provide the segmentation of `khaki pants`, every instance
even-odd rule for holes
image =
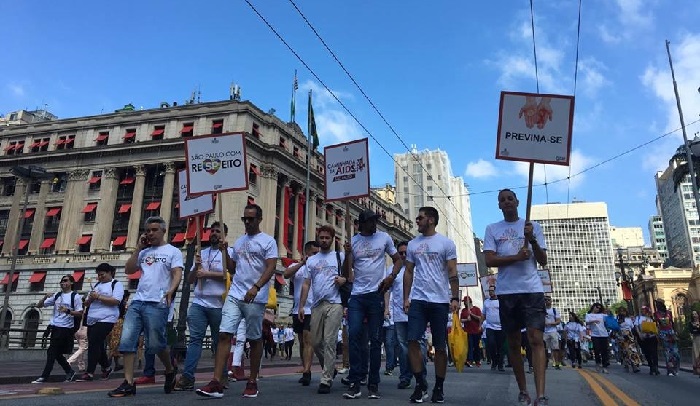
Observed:
[[[336,348],[338,332],[340,328],[343,312],[342,304],[333,304],[324,300],[311,309],[311,337],[315,353],[323,369],[321,380],[321,384],[331,385],[335,368]]]

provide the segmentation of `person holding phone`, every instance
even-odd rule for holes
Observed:
[[[181,282],[183,269],[183,257],[179,249],[165,242],[166,221],[160,217],[154,216],[147,219],[145,223],[145,231],[140,237],[135,251],[126,262],[125,271],[127,275],[141,272],[139,285],[125,316],[119,350],[124,356],[124,381],[119,387],[107,394],[111,397],[135,396],[136,388],[133,377],[135,356],[138,348],[139,335],[143,332],[148,347],[146,351],[157,355],[165,367],[165,378],[164,393],[171,393],[175,384],[175,372],[167,345],[166,328],[172,299]]]

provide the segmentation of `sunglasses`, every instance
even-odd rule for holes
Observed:
[[[404,250],[403,252],[401,251],[397,252],[400,254],[398,255],[406,255],[407,254]]]
[[[64,283],[68,283],[71,281],[67,279],[63,279],[59,282]]]

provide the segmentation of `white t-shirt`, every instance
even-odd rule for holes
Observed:
[[[636,317],[634,323],[635,323],[635,327],[638,327],[638,332],[641,339],[644,339],[656,336],[653,334],[645,333],[641,331],[641,326],[643,321],[651,322],[655,321],[653,319],[647,316],[641,315]]]
[[[455,242],[442,235],[438,233],[427,237],[420,234],[408,243],[406,261],[415,264],[412,288],[410,295],[410,300],[421,300],[433,303],[449,303],[451,298],[447,262],[457,258]]]
[[[631,332],[634,327],[634,323],[633,319],[629,317],[625,317],[623,322],[619,323],[620,327],[621,330],[625,330],[626,331]]]
[[[544,333],[550,333],[557,332],[558,328],[558,324],[551,326],[547,325],[547,323],[555,323],[556,319],[560,319],[560,313],[554,308],[546,308],[545,325]]]
[[[335,283],[335,277],[339,275],[338,262],[336,255],[336,251],[331,251],[327,253],[320,252],[307,259],[306,264],[305,278],[311,280],[311,286],[313,302],[312,308],[323,300],[327,300],[329,303],[342,304],[338,288]],[[340,264],[344,261],[344,253],[340,252]]]
[[[172,280],[171,270],[175,268],[183,268],[183,257],[181,251],[177,248],[169,244],[155,247],[148,247],[139,252],[138,259],[138,263],[141,273],[139,284],[133,300],[148,302],[160,302],[170,287]]]
[[[378,231],[370,236],[364,236],[357,234],[352,237],[352,246],[354,277],[352,295],[358,295],[378,291],[379,285],[385,276],[385,271],[386,263],[385,254],[394,255],[397,251],[391,238],[386,232]]]
[[[299,303],[300,303],[302,287],[306,278],[306,265],[302,265],[293,276],[294,290],[294,303],[291,314],[298,315]],[[307,295],[307,299],[304,308],[304,314],[308,316],[311,312],[311,307],[313,303],[313,293],[311,289],[310,289]]]
[[[500,305],[498,299],[491,299],[489,298],[483,301],[483,313],[484,321],[483,325],[484,329],[501,330],[502,328],[500,318],[499,309]]]
[[[402,266],[390,289],[390,311],[393,323],[406,322],[408,321],[408,315],[404,312],[403,291],[403,278],[405,267]],[[389,267],[389,272],[393,272],[393,267]]]
[[[284,338],[285,342],[293,341],[295,338],[295,334],[292,328],[290,327],[288,327],[284,329]]]
[[[273,339],[275,343],[279,343],[279,330],[276,326],[271,329],[271,333],[273,337]]]
[[[219,279],[201,278],[196,280],[194,288],[194,295],[193,304],[197,304],[206,308],[223,308],[223,295],[226,289],[225,284],[223,279]],[[210,246],[201,251],[202,269],[205,271],[223,273],[225,268],[222,253],[220,249],[213,250]],[[229,257],[233,257],[233,247],[227,247]],[[191,273],[195,270],[196,265],[192,264]]]
[[[572,340],[576,342],[579,342],[582,335],[585,334],[585,327],[579,323],[575,322],[568,322],[564,328],[566,332],[567,336],[567,340]]]
[[[516,262],[512,264],[498,267],[496,290],[497,295],[523,293],[538,293],[544,291],[541,281],[537,273],[536,260],[533,253],[529,260]],[[525,219],[521,218],[514,222],[502,221],[488,225],[485,232],[483,251],[493,251],[498,256],[507,256],[516,255],[524,245],[524,233]],[[542,250],[546,250],[546,242],[540,225],[536,222],[532,221],[534,236]],[[532,251],[531,244],[528,248]]]
[[[62,306],[73,311],[81,311],[83,308],[81,295],[76,293],[73,301],[73,305],[71,307],[71,297],[73,293],[72,291],[67,293],[61,293],[56,300],[56,293],[44,300],[44,307],[54,306],[52,319],[50,323],[52,326],[59,327],[70,328],[74,327],[74,317],[58,310]]]
[[[88,325],[92,325],[98,322],[114,323],[118,320],[119,314],[119,306],[118,304],[110,306],[105,304],[100,300],[95,300],[90,304],[86,322]],[[102,297],[106,297],[113,298],[121,302],[124,294],[123,284],[115,279],[104,283],[97,283],[92,290],[96,292]]]
[[[604,320],[606,316],[604,313],[588,313],[585,317],[585,322],[590,330],[592,337],[608,337],[609,335],[605,326]]]
[[[265,261],[268,259],[274,259],[278,258],[278,250],[276,242],[274,238],[262,232],[250,236],[246,234],[238,238],[233,247],[232,259],[236,262],[236,272],[232,280],[230,289],[228,295],[238,300],[243,300],[246,293],[259,279],[265,270]],[[254,300],[255,303],[267,303],[270,284],[268,281],[259,291]]]

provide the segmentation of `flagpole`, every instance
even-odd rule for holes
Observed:
[[[305,230],[306,242],[311,240],[309,211],[310,203],[310,169],[311,159],[313,155],[311,139],[312,135],[310,122],[311,118],[307,116],[307,155],[306,159],[307,163],[306,174],[305,206]],[[311,100],[312,90],[309,90],[309,104],[311,104]]]
[[[297,70],[295,69],[294,79],[293,86],[292,95],[292,99],[290,115],[290,122],[295,123],[295,99],[296,91],[298,87],[297,76]]]

